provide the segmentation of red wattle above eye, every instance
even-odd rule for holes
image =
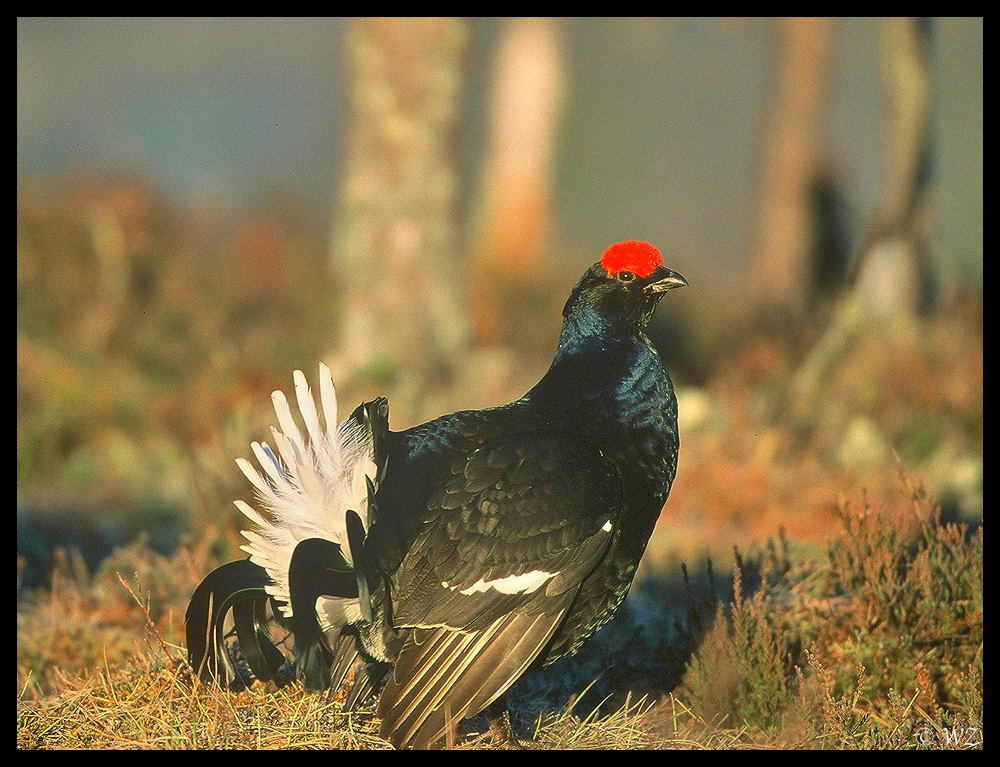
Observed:
[[[604,253],[601,260],[601,264],[609,276],[616,275],[622,272],[631,272],[641,278],[649,276],[657,266],[663,266],[663,260],[659,250],[648,242],[632,240],[613,244]]]

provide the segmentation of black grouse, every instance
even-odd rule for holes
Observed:
[[[339,688],[359,657],[362,662],[345,705],[352,708],[377,690],[382,735],[398,747],[429,747],[462,719],[488,708],[495,737],[514,746],[504,693],[527,670],[572,653],[613,616],[626,594],[674,479],[678,452],[677,407],[671,382],[645,330],[664,292],[687,284],[648,242],[630,241],[612,245],[578,282],[565,305],[560,341],[549,370],[525,396],[503,407],[454,413],[397,433],[388,430],[388,405],[384,397],[361,405],[338,426],[336,398],[328,369],[320,365],[320,396],[323,424],[303,374],[295,371],[295,394],[306,432],[303,436],[281,391],[272,395],[280,429],[271,429],[277,453],[266,443],[251,443],[262,472],[241,458],[237,463],[254,486],[262,513],[240,500],[235,503],[257,528],[245,533],[249,558],[217,569],[195,590],[186,617],[189,658],[203,676],[239,686],[247,679],[225,638],[230,623],[247,666],[258,679],[280,681],[284,657],[271,641],[267,627],[269,601],[275,618],[293,633],[296,668],[309,689]]]

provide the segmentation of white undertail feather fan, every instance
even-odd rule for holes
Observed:
[[[366,531],[370,523],[366,477],[376,478],[377,467],[374,461],[374,442],[369,422],[351,416],[338,425],[336,395],[330,371],[326,365],[319,364],[320,402],[325,428],[321,424],[313,395],[302,372],[297,370],[293,375],[295,396],[306,432],[305,438],[294,420],[287,398],[281,391],[274,391],[272,399],[279,426],[271,429],[277,453],[266,443],[251,442],[251,449],[262,471],[242,457],[236,463],[252,484],[261,513],[242,500],[234,501],[237,507],[257,528],[240,532],[249,542],[241,547],[255,564],[265,569],[273,583],[264,590],[275,598],[284,617],[292,616],[289,582],[289,568],[296,545],[304,539],[321,538],[338,544],[346,561],[353,566],[348,538],[346,516],[348,509],[357,512]],[[321,606],[320,612],[347,610],[346,620],[354,619],[358,611],[357,605],[340,604],[341,600]]]

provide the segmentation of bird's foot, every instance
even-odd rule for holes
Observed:
[[[524,746],[517,738],[511,723],[509,712],[504,704],[502,712],[490,712],[490,735],[496,748],[504,750],[524,750]]]

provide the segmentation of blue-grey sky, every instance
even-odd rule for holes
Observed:
[[[238,202],[274,189],[297,197],[317,217],[330,211],[343,126],[341,29],[337,19],[19,19],[17,23],[17,172],[47,175],[75,163],[138,170],[182,200],[208,195]],[[568,65],[568,99],[558,149],[553,231],[562,252],[582,251],[587,259],[609,241],[630,235],[651,239],[696,260],[723,265],[742,259],[750,237],[761,142],[775,57],[775,24],[770,19],[574,20],[561,22]],[[939,92],[937,116],[941,249],[945,262],[982,277],[982,19],[937,21],[935,63]],[[838,23],[833,108],[828,128],[839,173],[861,224],[877,197],[880,186],[883,102],[877,21],[847,18]],[[496,21],[475,22],[470,73],[467,178],[475,180],[484,124],[481,113]]]

